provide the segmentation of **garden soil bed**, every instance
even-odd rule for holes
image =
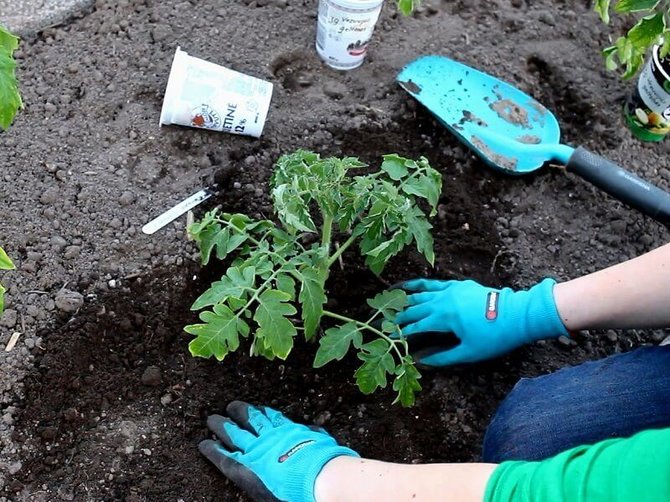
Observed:
[[[410,410],[391,405],[391,391],[363,397],[354,386],[355,357],[313,371],[314,344],[300,343],[286,362],[249,358],[244,349],[220,362],[190,358],[183,326],[197,319],[188,307],[222,269],[200,269],[193,244],[185,239],[182,219],[150,238],[138,232],[144,222],[214,179],[223,180],[224,192],[204,206],[271,217],[267,185],[274,160],[282,153],[301,147],[327,154],[357,156],[371,163],[390,151],[413,157],[424,155],[444,174],[444,190],[435,222],[436,266],[432,269],[412,251],[394,259],[380,279],[370,274],[355,257],[345,256],[343,269],[335,269],[328,284],[332,307],[355,316],[364,311],[365,299],[395,282],[409,277],[472,278],[496,286],[526,287],[548,275],[565,280],[635,256],[667,241],[666,230],[580,181],[551,167],[526,178],[505,177],[488,169],[394,84],[394,77],[404,64],[424,52],[450,55],[507,80],[535,96],[558,115],[567,142],[585,144],[668,189],[667,146],[639,144],[623,127],[620,112],[628,85],[604,71],[598,50],[607,44],[608,32],[589,10],[591,1],[427,1],[413,18],[400,18],[388,4],[365,66],[347,74],[324,68],[313,50],[316,4],[313,0],[191,2],[139,0],[97,1],[94,9],[66,25],[49,28],[22,42],[19,76],[27,106],[9,132],[0,136],[0,147],[6,159],[0,193],[3,206],[2,244],[17,261],[18,270],[1,277],[9,288],[9,315],[0,323],[2,342],[15,330],[24,334],[16,350],[3,354],[1,491],[8,500],[145,501],[244,500],[244,496],[198,455],[196,444],[207,435],[204,418],[234,398],[273,405],[297,420],[321,425],[365,456],[403,462],[476,461],[488,419],[519,377],[532,376],[664,339],[665,332],[637,331],[577,334],[574,339],[535,344],[500,360],[476,366],[424,373],[418,404]],[[273,81],[275,92],[266,130],[260,140],[174,127],[156,130],[162,97],[172,56],[177,44],[194,55]],[[62,308],[63,289],[74,291],[78,309]]]

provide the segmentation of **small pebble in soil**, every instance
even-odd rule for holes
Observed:
[[[558,338],[558,342],[561,346],[569,348],[577,345],[575,341],[570,338],[566,336],[561,336]]]
[[[322,412],[318,415],[314,421],[315,424],[319,426],[323,426],[325,424],[330,420],[331,416],[331,415],[330,411],[325,410],[327,411]]]
[[[62,289],[57,294],[55,298],[55,307],[62,311],[70,313],[75,312],[82,307],[84,303],[84,299],[83,295],[77,292],[66,289]]]
[[[131,204],[135,201],[135,196],[132,192],[128,191],[124,191],[119,198],[119,204],[124,207],[128,206]]]
[[[150,366],[146,368],[141,377],[141,381],[143,385],[150,386],[157,386],[161,384],[161,370],[156,366]]]
[[[162,396],[160,400],[162,405],[166,406],[170,404],[171,403],[173,398],[172,397],[170,394],[164,394],[166,395]]]
[[[146,448],[144,448],[143,450],[142,448],[142,453],[147,456],[151,456],[152,455],[152,451],[150,449]]]
[[[618,340],[618,336],[616,332],[612,330],[608,330],[610,331],[607,331],[606,338],[611,342],[617,342]]]
[[[16,310],[12,309],[6,309],[3,314],[2,318],[0,318],[0,326],[8,328],[13,328],[17,323],[18,318],[18,314]]]

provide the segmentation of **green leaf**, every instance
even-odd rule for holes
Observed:
[[[221,225],[217,223],[213,223],[203,228],[198,232],[196,240],[200,248],[201,260],[202,265],[207,265],[210,259],[211,253],[217,243],[227,240],[227,229],[222,230]]]
[[[426,259],[432,266],[435,258],[434,251],[434,243],[431,231],[433,227],[425,218],[418,208],[413,208],[417,211],[411,211],[407,213],[408,228],[414,239],[417,250],[423,254]]]
[[[248,235],[238,233],[231,235],[229,231],[224,242],[216,242],[217,248],[216,256],[219,260],[223,260],[231,253],[241,246],[248,239]]]
[[[384,339],[377,339],[362,346],[362,352],[358,353],[358,358],[364,362],[355,373],[356,382],[360,390],[365,394],[370,394],[378,388],[384,388],[387,384],[387,374],[392,374],[395,370],[395,362],[390,352],[391,348],[389,342]]]
[[[313,366],[315,368],[319,368],[334,360],[341,360],[349,350],[352,344],[357,348],[360,348],[362,344],[362,335],[358,326],[354,322],[350,322],[345,325],[328,329],[323,337],[319,340],[320,346],[316,354]]]
[[[605,58],[605,65],[608,70],[613,71],[618,68],[618,63],[616,62],[617,50],[616,46],[612,46],[607,48],[603,51],[603,55]]]
[[[298,332],[293,324],[286,316],[294,315],[297,312],[294,306],[289,303],[290,297],[287,293],[277,290],[266,290],[259,296],[258,301],[259,304],[253,318],[259,325],[259,329],[256,334],[256,338],[262,340],[266,349],[271,350],[273,354],[282,359],[286,359],[293,346],[293,338]]]
[[[239,335],[248,336],[249,332],[249,326],[226,306],[222,304],[214,305],[213,311],[201,312],[200,319],[205,323],[190,325],[185,327],[186,332],[197,337],[189,343],[189,350],[193,356],[208,358],[213,356],[220,361],[230,352],[236,351],[239,346]]]
[[[441,176],[439,179],[439,185],[436,178],[426,175],[422,175],[422,176],[411,178],[405,181],[402,186],[403,192],[423,198],[427,200],[432,207],[431,216],[435,214],[441,190]]]
[[[15,269],[15,267],[12,261],[3,249],[0,246],[0,270],[11,270]]]
[[[395,318],[395,314],[403,310],[407,305],[407,295],[405,291],[401,289],[393,289],[379,293],[373,298],[367,300],[368,305],[373,309],[380,312],[385,318],[391,320]]]
[[[291,275],[285,274],[279,274],[275,280],[277,289],[289,295],[291,301],[295,300],[295,294],[296,288],[295,281]]]
[[[309,213],[308,207],[304,200],[295,193],[295,191],[289,189],[288,185],[280,185],[274,189],[272,193],[275,209],[281,221],[292,233],[299,232],[308,232],[312,233],[316,232],[316,227]]]
[[[630,29],[627,35],[628,40],[638,52],[644,53],[648,47],[658,42],[659,38],[663,33],[666,27],[664,15],[661,11],[650,16],[646,16],[639,20],[637,24]]]
[[[403,15],[408,16],[414,11],[414,9],[420,5],[420,0],[398,0],[398,9]]]
[[[310,269],[304,269],[300,272],[302,276],[302,281],[299,298],[302,308],[302,317],[305,330],[305,338],[308,340],[312,338],[316,332],[323,314],[323,306],[327,300],[324,290],[325,288],[326,275],[319,269],[314,268]]]
[[[594,10],[599,14],[602,20],[605,24],[609,24],[610,20],[609,12],[611,0],[595,0]]]
[[[191,310],[200,310],[209,306],[224,302],[230,298],[240,299],[243,300],[248,298],[250,292],[254,290],[256,271],[252,265],[245,267],[232,267],[227,270],[225,275],[220,280],[213,283],[208,290],[203,293],[191,306]],[[247,302],[243,301],[242,306]]]
[[[422,377],[416,368],[413,359],[409,356],[405,356],[395,372],[396,376],[393,385],[393,389],[398,392],[397,396],[393,404],[399,403],[404,407],[409,407],[415,405],[415,393],[421,390],[422,388],[418,380]]]
[[[2,284],[0,284],[0,317],[4,311],[4,295],[6,291],[6,290]]]
[[[22,101],[19,92],[15,73],[16,63],[13,57],[13,53],[18,47],[18,38],[13,35],[0,26],[0,129],[6,130],[11,124],[17,112],[22,106]]]
[[[409,172],[405,165],[406,159],[396,154],[383,155],[383,161],[381,165],[381,170],[387,173],[392,180],[397,181],[407,176]]]
[[[615,11],[619,13],[624,13],[644,11],[655,9],[660,2],[660,0],[618,0],[615,6]]]
[[[622,75],[622,79],[626,80],[632,78],[639,70],[644,64],[644,60],[643,55],[639,53],[635,53],[626,64],[626,72]]]

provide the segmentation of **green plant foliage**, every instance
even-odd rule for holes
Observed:
[[[16,37],[0,26],[0,129],[5,130],[10,126],[18,110],[22,107],[22,103],[15,74],[16,63],[13,57],[13,53],[18,47],[18,38]]]
[[[407,16],[411,14],[420,4],[421,0],[398,0],[397,5],[399,10],[402,14]]]
[[[346,250],[357,247],[370,269],[379,275],[389,260],[411,244],[433,264],[434,254],[429,217],[435,215],[442,184],[441,176],[424,158],[414,161],[394,154],[384,156],[380,170],[369,174],[351,175],[366,166],[355,158],[322,158],[317,154],[301,150],[278,159],[271,181],[271,192],[278,224],[268,220],[254,220],[244,215],[210,212],[200,221],[190,226],[189,231],[199,246],[203,265],[213,258],[231,260],[227,272],[194,302],[191,310],[200,310],[200,322],[184,329],[195,337],[188,346],[193,356],[223,358],[240,347],[241,339],[250,339],[250,354],[283,359],[288,357],[300,332],[306,340],[314,339],[324,318],[337,322],[320,336],[314,366],[319,368],[332,361],[340,360],[353,348],[363,363],[355,375],[359,388],[366,394],[386,385],[392,379],[398,402],[405,406],[413,404],[420,376],[409,355],[406,341],[391,320],[406,306],[406,294],[399,290],[385,291],[367,302],[372,312],[367,320],[359,321],[328,310],[326,284],[332,267],[340,261]],[[423,204],[429,208],[429,216],[422,210]]]
[[[14,264],[4,250],[0,246],[0,270],[11,270],[15,268]],[[4,297],[5,289],[1,283],[0,286],[0,315],[2,315],[4,308]]]
[[[665,57],[670,50],[670,33],[668,20],[670,15],[670,0],[664,0],[603,0],[596,0],[594,6],[595,11],[599,14],[603,22],[610,23],[610,13],[613,4],[615,13],[624,14],[635,14],[640,16],[635,24],[624,36],[620,36],[613,45],[603,51],[606,67],[610,70],[616,70],[623,66],[622,78],[628,79],[634,76],[640,69],[644,63],[645,56],[651,47],[658,44],[662,44],[661,57]]]

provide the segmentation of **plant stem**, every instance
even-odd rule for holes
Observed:
[[[330,248],[332,233],[333,217],[323,215],[323,229],[321,242],[321,246],[326,248],[328,256],[330,253]]]
[[[373,327],[367,322],[363,322],[352,319],[330,311],[324,310],[322,315],[347,323],[353,323],[360,328],[365,329],[388,341],[391,347],[396,353],[402,362],[403,356],[398,347],[399,344],[403,344],[407,353],[407,348],[406,343],[403,339],[397,340],[391,338],[380,330]]]
[[[352,234],[339,248],[330,258],[327,263],[329,269],[339,258],[346,250],[348,248],[353,244],[358,237],[356,234]]]

